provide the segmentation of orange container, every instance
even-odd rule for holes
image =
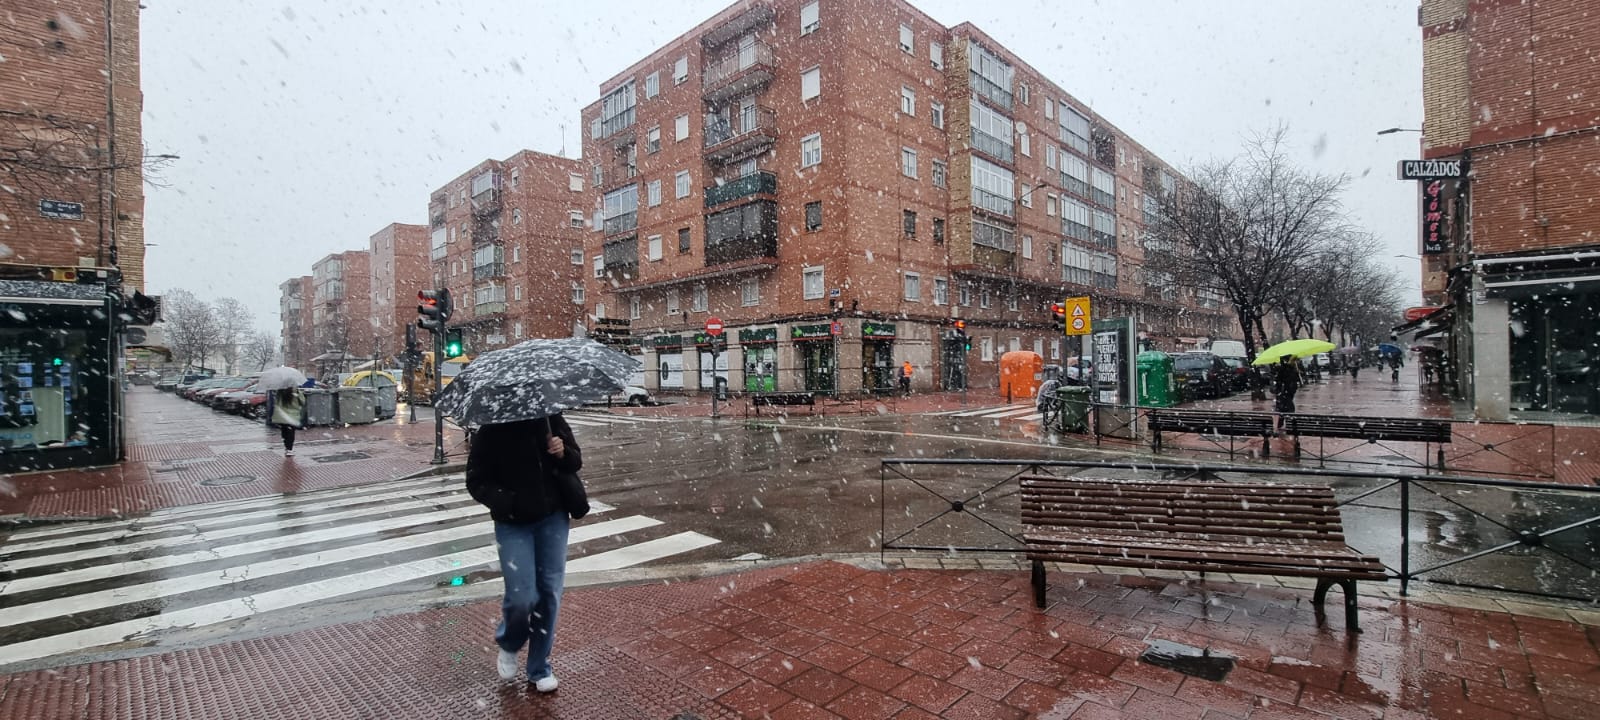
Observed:
[[[1043,359],[1037,354],[1031,351],[1011,351],[1003,354],[1000,359],[1000,396],[1010,399],[1033,398],[1042,383]]]

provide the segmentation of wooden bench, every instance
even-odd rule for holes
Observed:
[[[1045,561],[1180,571],[1233,573],[1316,578],[1313,602],[1320,619],[1328,589],[1337,584],[1344,592],[1347,629],[1359,633],[1356,597],[1357,580],[1387,580],[1385,566],[1375,557],[1362,555],[1346,545],[1332,489],[1315,485],[1234,483],[1191,481],[1171,482],[1025,476],[1021,480],[1021,517],[1037,607],[1045,608]]]
[[[1161,450],[1163,432],[1173,432],[1236,437],[1262,437],[1262,456],[1270,456],[1270,440],[1274,433],[1274,421],[1271,415],[1259,413],[1242,413],[1196,410],[1162,410],[1152,409],[1147,412],[1147,424],[1152,436],[1152,450]]]
[[[1438,468],[1443,471],[1445,465],[1444,446],[1452,440],[1452,424],[1446,420],[1410,418],[1393,418],[1291,414],[1284,417],[1284,433],[1293,436],[1295,457],[1299,458],[1302,452],[1300,436],[1312,436],[1363,440],[1372,444],[1389,441],[1416,442],[1439,446],[1437,450]],[[1428,464],[1425,459],[1422,464],[1425,468]]]

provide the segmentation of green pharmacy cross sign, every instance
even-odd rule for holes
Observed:
[[[888,339],[894,339],[896,336],[896,326],[892,323],[884,323],[864,322],[862,326],[862,334],[865,338]]]

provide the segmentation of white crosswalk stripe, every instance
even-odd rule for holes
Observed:
[[[494,579],[498,574],[493,525],[484,509],[468,497],[460,475],[185,507],[125,520],[75,523],[15,532],[0,540],[0,667],[142,638],[168,630],[206,626],[272,611],[401,586],[416,588],[447,584],[450,578]],[[656,518],[622,513],[614,506],[591,499],[592,515],[574,524],[569,535],[569,573],[615,570],[664,560],[720,544],[718,539],[690,531],[675,531]]]
[[[574,428],[587,427],[627,427],[676,422],[686,418],[637,415],[626,414],[621,410],[613,412],[583,411],[568,411],[562,415]]]

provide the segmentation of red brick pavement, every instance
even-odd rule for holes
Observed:
[[[134,514],[165,507],[371,483],[425,471],[432,457],[433,424],[402,425],[394,421],[341,428],[312,428],[298,433],[296,458],[284,457],[277,431],[219,414],[212,418],[204,408],[149,388],[133,388],[129,394],[129,460],[113,467],[33,473],[0,478],[0,515],[20,514],[32,517],[81,517]],[[459,449],[460,432],[447,429],[446,450]],[[247,483],[209,485],[200,483],[231,478],[251,478]]]
[[[669,718],[684,712],[703,718],[1322,718],[1593,718],[1600,703],[1600,628],[1577,623],[1369,597],[1361,599],[1363,635],[1317,625],[1305,592],[1230,582],[1196,584],[1142,577],[1053,573],[1049,609],[1033,609],[1025,571],[869,570],[824,561],[680,583],[574,589],[566,595],[554,662],[562,688],[550,696],[496,680],[491,639],[499,604],[484,602],[128,659],[0,676],[0,718],[455,717]],[[1147,639],[1166,639],[1234,656],[1237,665],[1222,682],[1205,681],[1137,661]]]

